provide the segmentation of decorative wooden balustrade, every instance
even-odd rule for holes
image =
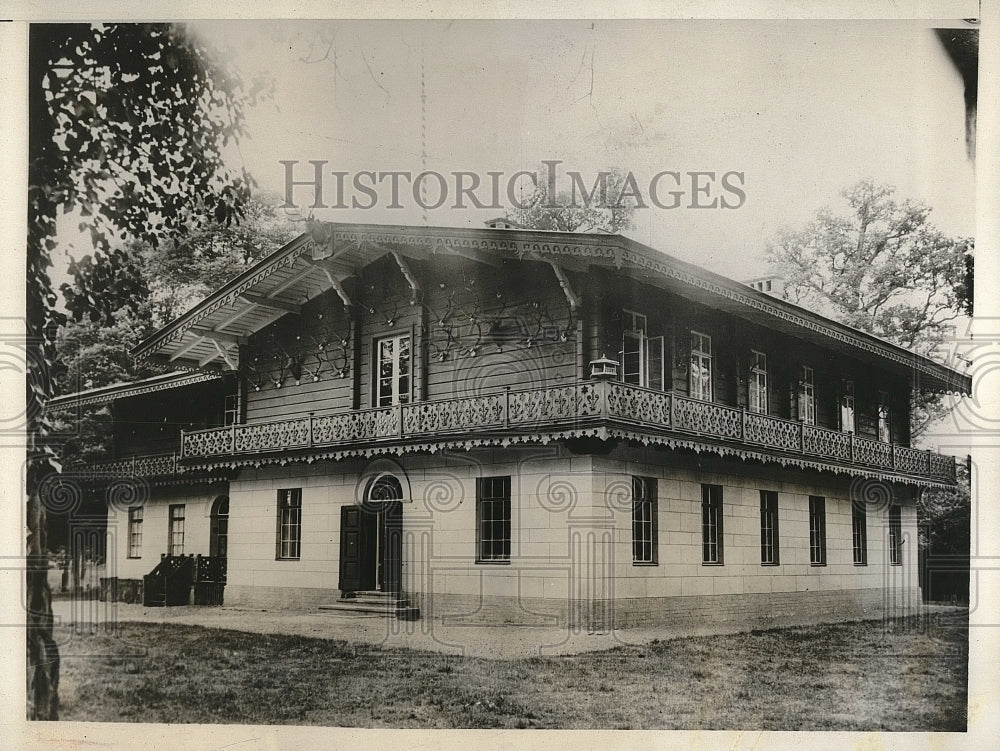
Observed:
[[[177,452],[150,455],[137,455],[112,461],[100,462],[82,466],[66,468],[75,476],[95,479],[110,478],[126,478],[168,476],[176,475],[183,471],[179,465]]]
[[[793,456],[837,466],[876,470],[952,483],[956,474],[953,458],[781,418],[753,413],[746,410],[616,382],[589,381],[563,385],[495,392],[487,394],[322,415],[315,415],[182,433],[181,463],[198,464],[213,458],[244,457],[315,450],[413,444],[424,446],[451,441],[457,436],[532,436],[547,430],[561,436],[610,434],[648,437],[650,441],[685,438],[691,441],[739,446],[760,453]]]

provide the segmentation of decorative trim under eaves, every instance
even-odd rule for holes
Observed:
[[[429,442],[327,450],[214,460],[186,465],[192,470],[205,470],[253,468],[304,463],[311,464],[317,461],[335,461],[351,458],[370,458],[378,456],[399,456],[404,454],[421,452],[434,453],[445,450],[467,450],[484,447],[506,447],[514,445],[541,444],[572,438],[622,439],[652,446],[711,453],[724,458],[735,458],[855,477],[862,477],[906,484],[920,487],[949,488],[953,486],[943,481],[864,468],[850,467],[787,455],[769,453],[697,440],[654,436],[636,431],[618,428],[595,427],[597,428],[573,429],[529,435],[492,436],[449,440],[445,439]]]
[[[97,393],[89,395],[83,394],[78,396],[73,394],[52,398],[45,407],[50,411],[59,411],[71,408],[107,403],[120,399],[182,387],[210,380],[214,380],[224,377],[221,372],[190,372],[173,379],[168,379],[155,383],[144,384],[140,382],[131,385],[127,384],[117,388],[110,387]]]

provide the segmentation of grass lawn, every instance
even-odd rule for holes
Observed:
[[[74,636],[62,651],[62,720],[204,723],[243,723],[418,728],[590,728],[965,731],[966,722],[968,642],[967,612],[946,612],[927,617],[763,631],[734,635],[678,639],[571,656],[539,657],[493,661],[294,636],[262,635],[190,626],[124,622],[115,635]]]

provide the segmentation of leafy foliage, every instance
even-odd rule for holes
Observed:
[[[918,507],[921,522],[920,533],[921,537],[920,542],[935,553],[968,556],[970,552],[971,498],[971,490],[969,472],[965,462],[957,462],[956,467],[957,484],[955,488],[926,490],[922,495]]]
[[[62,322],[49,276],[59,216],[78,213],[81,231],[88,231],[97,255],[77,270],[95,286],[75,301],[73,315],[91,322],[114,318],[109,304],[99,304],[96,313],[86,310],[90,292],[111,290],[112,278],[105,274],[99,258],[116,258],[113,248],[129,237],[156,247],[164,240],[181,237],[208,217],[227,226],[240,218],[252,182],[246,172],[236,173],[227,166],[224,150],[244,133],[243,111],[263,90],[258,85],[247,90],[242,81],[215,63],[206,45],[180,27],[163,24],[32,24],[29,33],[28,88],[29,128],[29,173],[26,312],[27,341],[32,348],[27,377],[27,575],[29,718],[49,720],[58,718],[59,655],[52,633],[51,596],[47,585],[46,499],[38,496],[45,476],[59,469],[51,439],[51,427],[42,408],[53,392],[56,329]]]
[[[152,374],[147,370],[135,367],[129,352],[155,330],[180,315],[204,297],[295,236],[299,228],[278,213],[279,200],[274,196],[251,197],[246,204],[246,217],[240,225],[224,226],[212,225],[187,235],[181,242],[162,243],[157,249],[139,242],[71,264],[72,282],[60,287],[72,316],[60,329],[56,348],[59,354],[55,391],[68,393],[126,382]],[[111,450],[110,413],[105,408],[57,416],[56,430],[67,437],[62,446],[61,456],[65,462],[89,462],[106,454]]]
[[[847,206],[839,213],[828,207],[821,209],[807,225],[799,230],[782,229],[767,247],[767,260],[783,274],[789,299],[905,347],[927,353],[942,341],[949,325],[962,311],[955,284],[965,277],[965,259],[973,240],[948,238],[928,221],[930,208],[909,200],[897,201],[894,188],[865,180],[841,192]]]
[[[142,306],[142,301],[149,296],[149,290],[145,280],[129,253],[124,248],[116,248],[106,253],[98,251],[94,256],[86,255],[80,261],[72,260],[67,271],[74,277],[74,284],[64,284],[60,287],[65,299],[65,304],[73,321],[79,322],[85,319],[109,327],[114,325],[115,313],[124,309],[134,315],[138,315]]]
[[[521,201],[524,207],[514,207],[508,217],[525,228],[566,232],[603,232],[615,234],[631,226],[635,205],[633,197],[620,200],[624,191],[628,196],[627,174],[618,168],[603,172],[603,185],[599,184],[592,201],[570,191],[559,191],[551,201],[549,195],[550,190],[543,169],[539,171],[537,186],[529,197]]]

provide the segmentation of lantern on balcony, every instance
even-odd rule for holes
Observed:
[[[595,380],[610,380],[618,378],[618,372],[619,362],[608,358],[603,353],[601,357],[590,362],[590,377]]]

